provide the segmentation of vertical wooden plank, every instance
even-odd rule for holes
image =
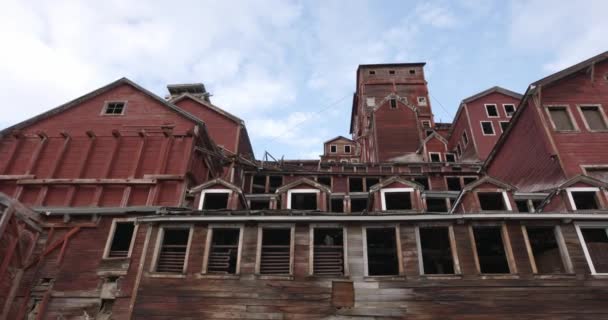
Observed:
[[[20,137],[16,135],[14,136],[15,140],[9,152],[8,153],[9,155],[7,160],[4,164],[0,164],[0,173],[3,174],[8,174],[13,162],[17,152],[18,151],[23,139],[20,138]]]

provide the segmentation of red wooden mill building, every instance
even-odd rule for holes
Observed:
[[[0,132],[0,319],[520,319],[602,319],[608,317],[608,125],[608,53],[604,53],[528,85],[523,95],[497,86],[463,99],[452,124],[434,122],[423,63],[362,65],[357,69],[349,138],[341,136],[325,141],[320,160],[256,161],[244,121],[213,104],[203,84],[168,85],[169,93],[164,99],[124,78]]]

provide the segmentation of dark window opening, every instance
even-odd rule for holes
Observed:
[[[468,142],[468,137],[466,132],[467,131],[463,132],[463,136],[462,137],[464,145],[467,145],[469,141]]]
[[[502,132],[505,132],[507,129],[509,125],[509,122],[500,122],[500,124]]]
[[[460,144],[458,144],[456,150],[457,155],[460,157],[462,154],[462,150]]]
[[[366,180],[366,191],[369,191],[371,187],[379,183],[380,181],[380,179],[376,177],[367,177]]]
[[[536,268],[538,273],[546,274],[555,273],[561,273],[565,272],[564,266],[554,229],[553,227],[526,227],[527,235],[532,251]]]
[[[448,190],[453,191],[460,191],[462,188],[461,184],[460,179],[459,177],[446,177],[446,179]]]
[[[348,178],[349,182],[349,192],[363,192],[364,190],[363,182],[363,178],[358,178],[350,177]]]
[[[446,199],[440,198],[428,198],[426,199],[427,207],[427,211],[430,212],[448,212],[448,208],[447,206]]]
[[[229,192],[213,193],[208,192],[204,194],[203,206],[202,209],[205,210],[210,210],[227,209],[228,205]]]
[[[262,241],[260,267],[260,274],[290,274],[291,235],[291,229],[280,229],[270,228],[262,230]]]
[[[415,69],[411,69],[410,68],[409,73],[413,75],[414,73],[415,75],[416,71]]]
[[[533,211],[537,211],[537,213],[540,208],[543,201],[541,200],[532,200]]]
[[[422,121],[422,124],[423,128],[429,128],[431,127],[430,122],[431,121]]]
[[[376,72],[374,70],[370,70],[369,73],[371,75],[375,75]]]
[[[238,255],[238,249],[240,233],[240,229],[226,228],[227,229],[220,228],[216,228],[211,230],[212,234],[211,248],[209,250],[207,270],[208,273],[230,274],[235,274],[236,270]]]
[[[344,274],[344,260],[343,237],[343,230],[338,228],[320,228],[314,229],[313,236],[314,240],[313,267],[313,274],[318,275],[334,275],[338,276]]]
[[[423,186],[424,188],[424,190],[429,190],[429,181],[427,177],[416,177],[412,179],[414,180],[413,181]]]
[[[419,229],[421,251],[422,255],[424,274],[454,274],[454,269],[453,258],[449,235],[449,227],[429,227]]]
[[[283,182],[283,177],[281,176],[269,176],[269,185],[268,192],[271,193],[275,193],[275,192],[278,188],[282,186]]]
[[[190,231],[189,229],[164,229],[162,243],[157,265],[156,270],[157,272],[176,273],[182,273],[184,265]]]
[[[395,70],[389,70],[389,74],[394,75],[395,74]]]
[[[481,227],[473,229],[480,269],[481,273],[509,273],[510,271],[505,251],[500,227]]]
[[[337,212],[341,213],[344,212],[344,200],[341,198],[333,198],[335,199],[331,199],[331,212]]]
[[[351,146],[349,145],[345,145],[344,148],[344,152],[347,153],[351,153]]]
[[[491,211],[493,210],[498,211],[502,211],[506,210],[505,202],[504,201],[503,194],[499,192],[478,192],[478,196],[481,208],[481,210],[486,210]]]
[[[516,200],[515,202],[518,209],[518,212],[528,212],[530,211],[528,205],[528,201],[526,200]]]
[[[549,113],[553,121],[556,130],[562,130],[569,131],[574,130],[574,126],[567,110],[566,107],[553,107],[549,109]]]
[[[595,228],[581,228],[581,232],[583,236],[588,253],[596,273],[608,273],[608,236],[605,229]]]
[[[252,193],[257,194],[265,193],[266,189],[266,176],[262,175],[255,175],[253,176],[252,187]]]
[[[411,192],[385,192],[384,194],[386,210],[412,210]]]
[[[571,193],[574,204],[577,210],[594,210],[599,208],[595,191],[572,191]]]
[[[337,151],[337,146],[335,145],[331,145],[330,148],[330,152],[332,153],[336,153]]]
[[[431,162],[441,162],[440,154],[438,153],[429,153]]]
[[[489,117],[497,117],[499,116],[498,112],[497,107],[496,105],[486,105],[485,108],[486,106],[487,113]]]
[[[317,193],[291,193],[291,209],[304,210],[317,210]]]
[[[454,154],[450,153],[447,153],[445,154],[446,162],[456,162],[456,158]]]
[[[270,201],[268,200],[251,200],[250,203],[250,209],[253,210],[266,210],[270,208]]]
[[[368,203],[368,199],[366,198],[351,198],[350,203],[351,201],[351,212],[362,212],[366,210],[367,210]]]
[[[427,137],[431,135],[431,133],[432,135],[434,131],[431,129],[430,130],[428,129],[426,130],[425,131],[425,136]]]
[[[515,112],[515,106],[511,104],[508,104],[504,105],[505,112],[508,117],[511,117]]]
[[[492,123],[493,122],[486,121],[482,121],[481,124],[482,126],[482,130],[485,135],[494,135],[494,129]]]
[[[105,111],[104,109],[104,114],[109,115],[118,115],[123,114],[124,109],[125,105],[123,102],[111,102],[106,105]]]
[[[396,241],[396,233],[394,228],[366,228],[367,249],[368,274],[371,276],[390,275],[399,275],[398,259]]]
[[[581,111],[583,115],[590,130],[603,130],[607,129],[606,122],[605,124],[604,118],[598,106],[581,106]]]
[[[477,178],[475,177],[463,177],[463,181],[465,186],[477,180]]]
[[[108,257],[113,258],[124,258],[128,257],[128,255],[132,240],[135,226],[133,222],[120,222],[116,223],[113,237],[108,255]]]
[[[390,108],[392,109],[396,109],[397,107],[397,103],[396,99],[390,99]]]
[[[321,184],[325,185],[329,187],[331,187],[331,177],[327,176],[320,176],[318,177],[317,178],[317,182]]]

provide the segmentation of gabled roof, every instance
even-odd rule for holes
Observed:
[[[447,145],[448,143],[448,142],[443,136],[438,133],[433,129],[431,129],[432,131],[432,133],[425,138],[422,142],[423,146],[425,144],[432,139],[435,138]]]
[[[200,185],[194,187],[189,190],[188,189],[188,193],[195,193],[209,188],[210,187],[217,185],[221,185],[235,192],[240,193],[242,194],[242,190],[238,187],[237,186],[226,181],[220,178],[215,178],[217,179],[210,180]]]
[[[326,144],[332,142],[336,140],[342,139],[347,140],[354,143],[354,141],[353,140],[340,135],[338,136],[337,136],[331,139],[324,142],[324,144]]]
[[[574,177],[570,179],[569,179],[559,186],[558,189],[564,189],[576,184],[580,182],[593,186],[601,188],[608,188],[608,183],[606,183],[602,181],[592,177],[584,175],[578,175]]]
[[[469,97],[462,100],[462,103],[469,103],[483,97],[495,92],[510,96],[518,100],[522,98],[522,95],[513,91],[497,86],[495,86],[490,88]]]
[[[398,176],[393,176],[380,182],[376,184],[369,188],[370,193],[371,192],[375,192],[391,184],[396,182],[404,184],[409,186],[415,189],[422,190],[425,188],[421,185],[413,181],[407,180],[404,179]]]
[[[530,85],[537,86],[541,85],[543,86],[554,82],[582,70],[586,69],[594,64],[602,61],[608,59],[608,51],[599,54],[581,62],[567,68],[536,81]]]
[[[198,103],[202,105],[231,120],[239,124],[244,124],[244,121],[236,116],[206,101],[195,96],[190,93],[183,93],[176,97],[171,99],[170,102],[174,104],[181,100],[186,99],[184,98],[189,98]]]
[[[191,114],[183,110],[171,103],[142,87],[127,78],[123,77],[102,87],[48,111],[4,129],[0,132],[0,136],[3,136],[15,130],[19,130],[37,122],[62,112],[78,105],[83,102],[109,91],[121,85],[126,84],[131,86],[168,108],[186,118],[204,127],[204,122]]]
[[[509,190],[516,190],[517,188],[511,185],[492,177],[486,175],[486,176],[464,186],[463,191],[468,191],[472,190],[485,183],[487,183],[492,184],[504,189]]]
[[[310,186],[316,189],[319,189],[327,193],[330,193],[331,191],[328,187],[315,181],[311,180],[307,178],[302,178],[277,188],[276,193],[281,193],[289,190],[301,184],[305,184]]]

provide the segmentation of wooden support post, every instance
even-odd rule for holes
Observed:
[[[71,139],[70,135],[64,134],[64,139],[65,137],[64,143],[53,163],[51,171],[49,175],[49,179],[54,177],[65,154],[69,146]]]
[[[28,165],[28,168],[25,174],[28,175],[32,173],[35,168],[41,153],[45,146],[48,140],[47,136],[42,136],[40,142],[36,148],[30,159],[30,161]]]

